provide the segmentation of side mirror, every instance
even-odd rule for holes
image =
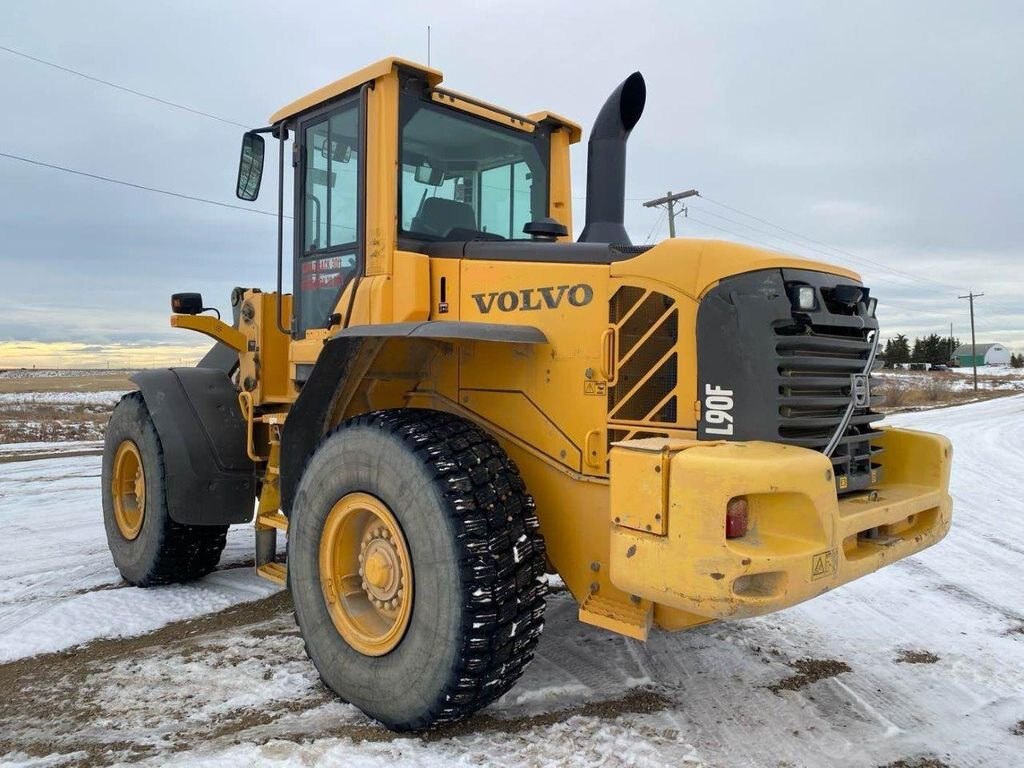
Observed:
[[[265,143],[261,135],[251,132],[246,132],[243,136],[239,165],[236,193],[237,197],[246,201],[254,201],[258,197],[262,176],[264,163]]]

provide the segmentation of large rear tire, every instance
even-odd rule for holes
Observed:
[[[417,730],[467,717],[509,691],[532,659],[543,625],[545,555],[533,503],[515,466],[494,439],[469,421],[440,411],[397,409],[358,416],[327,436],[312,457],[299,484],[289,526],[288,571],[296,616],[309,655],[324,682],[341,697],[394,730]]]
[[[170,518],[166,501],[166,475],[162,449],[158,435],[141,393],[133,392],[124,397],[114,409],[106,429],[102,473],[102,493],[104,521],[108,544],[115,564],[124,579],[133,585],[143,587],[194,580],[214,570],[225,546],[227,526],[193,526],[178,524]]]

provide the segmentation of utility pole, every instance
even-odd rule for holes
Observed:
[[[675,204],[679,201],[686,198],[699,195],[698,190],[692,189],[685,192],[677,193],[673,194],[670,190],[664,197],[644,202],[642,206],[650,208],[666,206],[668,211],[669,233],[671,238],[675,238],[675,218],[677,214],[675,210]],[[686,210],[685,205],[680,205],[680,210],[685,216]]]
[[[973,305],[974,299],[982,297],[985,294],[974,294],[970,291],[967,296],[959,296],[958,299],[969,299],[971,326],[972,350],[973,376],[973,382],[975,393],[978,389],[976,344],[974,314]]]
[[[953,342],[953,324],[951,321],[950,325],[949,348],[949,362],[952,362],[953,358],[954,347]]]

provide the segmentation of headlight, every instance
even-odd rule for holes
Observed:
[[[793,304],[797,309],[807,311],[814,309],[816,302],[815,289],[811,286],[801,285],[795,287],[792,296]]]

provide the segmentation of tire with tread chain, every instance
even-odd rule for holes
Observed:
[[[325,684],[343,698],[391,729],[419,730],[465,718],[496,700],[513,686],[533,657],[543,626],[546,557],[533,502],[513,462],[495,440],[471,421],[443,412],[419,409],[395,409],[364,414],[347,421],[325,437],[308,462],[298,487],[289,525],[288,560],[289,585],[306,650]],[[342,635],[332,616],[324,580],[322,541],[326,542],[333,512],[351,498],[378,500],[398,527],[411,563],[411,609],[397,644],[376,656],[361,652]]]
[[[166,471],[161,443],[141,392],[135,391],[124,396],[114,409],[106,428],[102,467],[102,497],[104,521],[108,544],[115,564],[124,579],[134,586],[145,587],[190,581],[206,575],[216,568],[225,545],[227,526],[195,526],[176,523],[170,517],[166,500]],[[115,514],[114,481],[119,452],[126,449],[133,453],[141,467],[137,473],[143,485],[141,510],[136,511],[138,526],[131,537],[126,536],[124,519]]]

